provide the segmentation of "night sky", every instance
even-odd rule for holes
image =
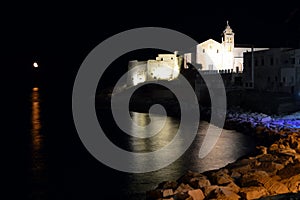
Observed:
[[[53,106],[62,105],[70,109],[73,85],[78,69],[85,58],[93,48],[106,39],[120,32],[139,27],[162,27],[177,30],[191,37],[200,43],[210,38],[220,42],[222,33],[225,28],[227,19],[235,34],[235,44],[253,44],[257,47],[299,47],[300,41],[300,11],[295,2],[286,1],[278,3],[273,3],[268,8],[252,1],[244,1],[238,6],[231,7],[232,2],[225,4],[212,3],[211,5],[201,5],[200,1],[196,3],[188,2],[144,2],[137,5],[133,5],[126,2],[115,2],[111,1],[101,4],[79,3],[35,3],[26,1],[22,3],[13,2],[9,5],[3,5],[0,19],[2,40],[1,45],[2,81],[11,87],[5,87],[8,93],[22,92],[31,87],[33,79],[33,72],[32,63],[37,60],[40,66],[39,71],[39,76],[44,86],[54,93],[49,96],[56,100]],[[142,50],[123,56],[110,66],[107,76],[103,77],[103,82],[109,85],[127,70],[128,61],[133,59],[144,60],[155,58],[158,51],[146,51]],[[61,103],[57,98],[58,91],[64,98],[59,98]]]
[[[73,79],[81,63],[89,52],[99,43],[113,35],[132,28],[152,26],[170,28],[181,32],[200,42],[211,38],[221,42],[221,34],[228,20],[235,34],[235,44],[253,44],[258,47],[277,47],[290,46],[295,47],[299,46],[300,36],[300,10],[295,4],[287,1],[272,4],[268,8],[252,1],[243,1],[239,7],[230,7],[232,2],[223,5],[216,3],[210,6],[186,2],[172,3],[157,3],[148,1],[135,6],[130,4],[113,2],[98,5],[85,3],[58,4],[25,2],[21,4],[16,3],[2,7],[1,28],[3,43],[1,44],[7,64],[22,71],[31,70],[32,61],[36,59],[45,67],[48,73]],[[153,56],[142,54],[136,59],[145,59]],[[123,8],[123,11],[118,11],[118,8]]]

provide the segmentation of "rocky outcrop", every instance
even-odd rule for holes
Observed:
[[[200,173],[189,171],[175,181],[168,181],[161,183],[155,190],[147,191],[147,199],[183,199],[187,200],[204,199],[257,199],[270,196],[285,194],[288,196],[292,193],[300,193],[300,129],[296,127],[300,124],[299,118],[293,119],[281,119],[257,113],[244,113],[236,114],[229,112],[226,124],[232,128],[238,127],[243,132],[250,133],[273,142],[265,146],[261,145],[256,148],[259,150],[257,154],[242,158],[218,170],[214,170]]]

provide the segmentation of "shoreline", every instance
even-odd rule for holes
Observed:
[[[261,113],[245,111],[238,107],[236,107],[227,111],[224,129],[233,130],[258,138],[261,142],[257,148],[258,153],[254,150],[253,154],[244,156],[229,164],[219,169],[203,172],[201,173],[189,171],[184,174],[175,181],[171,180],[160,183],[157,183],[157,189],[146,191],[146,199],[152,200],[157,199],[187,199],[191,200],[212,199],[258,199],[263,198],[282,199],[287,199],[291,198],[296,199],[295,195],[298,196],[300,191],[300,112],[289,116],[272,116]],[[147,101],[138,101],[142,98],[135,98],[130,108],[130,111],[141,112],[149,112],[149,107],[154,103],[151,99]],[[168,116],[179,118],[178,107],[173,108],[177,102],[165,101],[156,101],[156,103],[160,103],[166,108]],[[200,107],[200,112],[201,120],[209,122],[211,111],[206,107]],[[273,195],[282,195],[277,197]]]
[[[230,199],[256,199],[263,198],[282,199],[295,199],[300,198],[300,129],[297,127],[300,126],[300,115],[298,112],[295,117],[279,116],[270,116],[260,113],[252,113],[239,110],[230,110],[227,114],[227,116],[224,128],[234,130],[260,138],[265,145],[257,146],[258,153],[254,155],[246,155],[231,163],[219,169],[208,171],[201,173],[188,171],[175,181],[171,180],[160,183],[158,183],[157,188],[146,192],[146,199]],[[206,117],[211,114],[207,110]]]

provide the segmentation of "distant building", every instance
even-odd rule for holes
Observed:
[[[274,48],[268,50],[253,52],[244,53],[244,75],[243,73],[244,86],[247,88],[252,88],[260,91],[279,92],[288,93],[293,95],[300,96],[300,49],[278,48]]]
[[[127,86],[134,86],[140,83],[147,82],[145,81],[167,80],[173,80],[177,78],[179,76],[180,72],[180,57],[177,56],[177,52],[173,53],[175,54],[158,54],[158,55],[155,60],[142,61],[132,60],[134,61],[129,61],[128,70],[129,70],[127,78]]]
[[[127,79],[127,86],[133,86],[147,81],[164,80],[173,80],[177,78],[181,70],[181,64],[183,60],[183,66],[186,70],[191,63],[200,71],[211,74],[212,73],[220,73],[224,74],[231,73],[242,73],[244,68],[243,65],[243,53],[249,51],[255,51],[264,50],[268,48],[235,47],[234,33],[228,22],[222,35],[222,42],[220,43],[212,39],[209,39],[197,45],[195,51],[186,53],[182,56],[178,56],[176,51],[174,54],[159,54],[155,60],[141,61],[134,60],[129,62],[128,67],[129,72]]]
[[[212,73],[214,72],[221,73],[233,73],[231,72],[239,73],[243,72],[243,52],[251,51],[251,47],[235,47],[234,33],[229,24],[227,20],[227,24],[224,31],[223,31],[221,44],[213,39],[209,39],[197,45],[196,52],[184,53],[184,68],[188,68],[188,63],[196,63],[198,70],[205,71]],[[267,48],[255,48],[254,51],[263,50]]]

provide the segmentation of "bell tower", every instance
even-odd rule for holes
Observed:
[[[223,32],[222,42],[224,47],[224,50],[228,52],[232,52],[234,47],[234,34],[230,26],[229,27],[229,23],[227,20],[227,25],[224,31]]]
[[[229,27],[229,23],[227,20],[227,24],[225,30],[224,30],[222,35],[223,35],[222,39],[223,51],[223,69],[228,69],[226,70],[232,71],[233,70],[234,60],[234,56],[233,52],[234,46],[234,34],[230,26]]]

